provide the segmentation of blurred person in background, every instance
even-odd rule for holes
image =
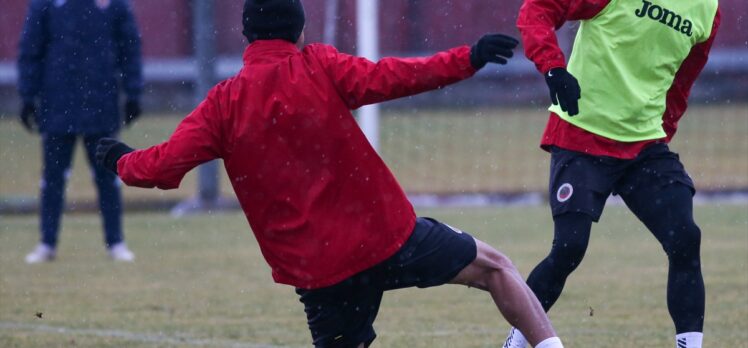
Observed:
[[[117,177],[105,168],[95,165],[94,154],[98,140],[105,137],[115,137],[123,124],[128,125],[141,115],[140,100],[142,88],[140,35],[128,2],[124,0],[31,0],[20,41],[18,64],[19,74],[18,89],[22,102],[20,117],[23,126],[30,132],[38,131],[41,136],[43,152],[43,175],[41,183],[40,231],[42,240],[26,258],[27,263],[50,261],[55,258],[67,176],[70,172],[72,157],[77,140],[82,139],[98,194],[99,205],[103,218],[105,245],[111,258],[118,261],[132,261],[135,257],[125,244],[122,229],[122,217],[121,194]],[[125,91],[124,114],[120,113],[120,84]]]
[[[694,185],[677,155],[668,146],[686,109],[691,88],[707,61],[720,21],[718,0],[525,0],[516,22],[522,35],[526,54],[545,77],[551,96],[551,115],[541,141],[541,147],[551,153],[550,202],[555,228],[550,254],[536,266],[526,281],[548,312],[560,295],[567,278],[581,262],[588,245],[592,222],[598,222],[609,194],[617,194],[659,241],[668,258],[667,306],[675,327],[675,346],[679,348],[701,348],[705,308],[705,292],[700,260],[701,231],[692,218]],[[581,21],[568,65],[557,42],[555,31],[570,19]],[[504,347],[521,348],[527,343],[520,331],[512,328]]]

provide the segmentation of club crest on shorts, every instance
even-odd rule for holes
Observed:
[[[558,189],[556,194],[556,198],[558,202],[564,202],[568,200],[573,194],[573,186],[569,183],[564,183]]]

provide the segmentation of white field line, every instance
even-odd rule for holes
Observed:
[[[266,344],[241,342],[240,341],[216,339],[205,339],[183,336],[170,336],[162,334],[143,333],[120,330],[92,329],[81,329],[39,324],[7,322],[0,322],[0,331],[7,330],[18,330],[65,335],[80,335],[113,338],[144,343],[165,344],[184,346],[210,346],[234,348],[291,348],[294,346],[282,346]]]

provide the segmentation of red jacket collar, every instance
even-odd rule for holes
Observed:
[[[291,55],[299,52],[299,50],[295,44],[285,40],[256,40],[247,46],[243,54],[243,60],[246,64],[250,61],[254,61],[261,57],[282,57]]]

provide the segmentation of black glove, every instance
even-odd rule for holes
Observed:
[[[24,127],[27,131],[32,132],[36,129],[37,121],[36,123],[37,114],[36,107],[34,103],[30,102],[24,102],[21,108],[20,119]]]
[[[127,100],[124,106],[124,125],[128,125],[140,117],[142,110],[139,101],[135,100]]]
[[[103,138],[99,140],[95,154],[97,164],[117,174],[117,161],[124,155],[134,151],[134,149],[115,139],[111,138]]]
[[[545,79],[550,91],[551,100],[554,105],[560,104],[561,109],[565,112],[567,112],[569,116],[573,116],[579,114],[578,101],[581,97],[581,90],[576,78],[572,75],[564,68],[553,68],[545,75]]]
[[[512,37],[501,34],[487,34],[480,38],[477,43],[471,47],[470,56],[470,64],[477,70],[482,68],[489,62],[503,65],[507,63],[507,60],[513,56],[512,50],[518,45],[519,41]]]

